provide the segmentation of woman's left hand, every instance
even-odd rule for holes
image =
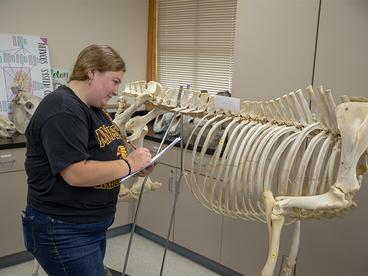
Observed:
[[[136,175],[140,177],[144,177],[150,174],[153,170],[157,163],[153,163],[153,164],[147,167],[136,174]]]

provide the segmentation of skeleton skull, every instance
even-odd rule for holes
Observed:
[[[14,115],[13,120],[16,128],[19,133],[24,134],[27,126],[31,118],[39,104],[41,100],[42,99],[38,97],[29,92],[21,91],[19,91],[13,101],[13,109]]]
[[[16,131],[15,126],[10,120],[3,116],[0,116],[0,137],[5,138],[11,138],[15,132]]]

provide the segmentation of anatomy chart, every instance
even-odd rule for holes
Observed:
[[[20,91],[27,91],[37,96],[42,98],[52,91],[52,83],[50,67],[49,52],[47,38],[37,36],[14,34],[0,34],[0,115],[9,116],[12,112],[12,106],[11,102],[15,95]]]

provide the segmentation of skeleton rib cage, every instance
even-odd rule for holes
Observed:
[[[247,220],[253,220],[266,221],[262,198],[263,191],[272,190],[274,195],[285,196],[300,196],[321,194],[327,191],[336,180],[339,160],[341,142],[338,133],[329,131],[324,125],[318,122],[303,126],[288,125],[282,122],[255,119],[250,116],[246,118],[238,116],[212,115],[205,118],[209,120],[205,123],[199,122],[192,133],[199,129],[198,135],[192,135],[188,143],[194,142],[189,175],[185,176],[186,181],[193,194],[203,205],[217,213]],[[205,154],[215,135],[223,128],[223,133],[212,156],[206,160]],[[201,151],[197,153],[199,144],[203,144]],[[299,212],[295,216],[307,216]],[[204,174],[204,177],[198,180],[200,174]],[[208,133],[204,137],[203,133]]]

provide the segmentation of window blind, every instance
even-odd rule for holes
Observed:
[[[211,93],[223,91],[231,91],[236,14],[237,0],[158,0],[158,39],[157,43],[158,63],[158,76],[160,83],[170,88],[176,88],[180,85],[191,85],[191,88],[197,90],[206,90]]]

